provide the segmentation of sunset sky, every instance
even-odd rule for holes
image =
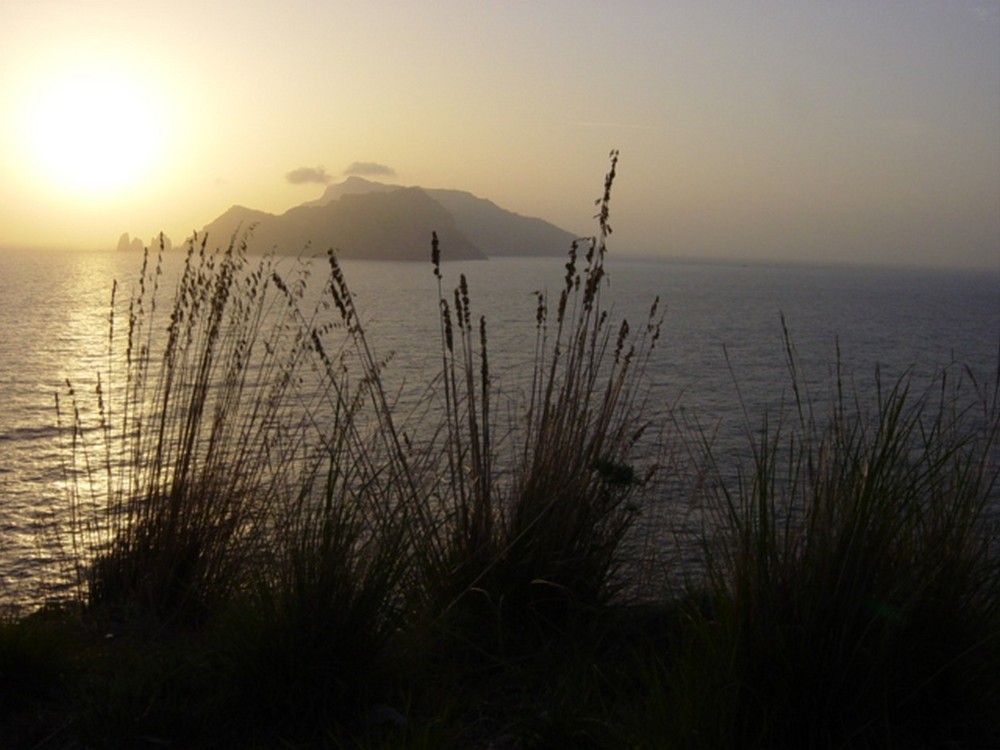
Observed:
[[[621,150],[620,169],[612,204],[613,250],[624,254],[1000,267],[1000,0],[841,0],[462,1],[154,0],[4,0],[0,14],[0,246],[113,247],[122,231],[147,239],[161,229],[178,242],[235,203],[276,213],[313,198],[351,172],[394,183],[467,190],[518,213],[543,217],[571,231],[589,234],[610,148]]]

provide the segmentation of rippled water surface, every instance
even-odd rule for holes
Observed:
[[[743,451],[744,405],[752,422],[791,397],[781,320],[784,313],[803,383],[814,393],[825,393],[835,377],[838,347],[841,376],[861,392],[870,391],[877,365],[887,382],[909,371],[919,380],[954,362],[964,363],[983,381],[996,376],[1000,335],[1000,273],[806,266],[630,261],[609,258],[610,283],[604,292],[616,315],[628,317],[634,329],[644,322],[652,300],[659,295],[665,315],[663,333],[650,368],[650,416],[664,420],[672,404],[718,436],[721,453]],[[65,507],[65,432],[58,429],[56,394],[65,394],[67,379],[79,389],[93,388],[96,372],[106,367],[112,280],[118,280],[120,302],[134,291],[142,258],[131,254],[10,252],[0,255],[0,593],[0,597],[36,590],[40,581],[55,580],[55,555],[45,531]],[[387,370],[388,383],[406,393],[418,393],[431,379],[440,360],[436,282],[429,265],[352,262],[343,266],[378,355],[394,353]],[[564,262],[557,258],[444,264],[445,286],[456,285],[460,273],[467,273],[475,312],[487,316],[491,362],[497,386],[515,394],[518,377],[530,359],[535,333],[535,290],[548,290],[555,296],[561,286]],[[168,290],[183,258],[180,254],[168,256],[162,284]]]

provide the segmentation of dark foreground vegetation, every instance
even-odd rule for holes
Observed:
[[[1000,566],[996,521],[998,394],[959,370],[943,373],[933,389],[918,391],[910,380],[879,385],[870,404],[841,387],[820,403],[799,394],[782,418],[749,432],[746,466],[720,466],[706,437],[689,485],[657,481],[670,462],[650,466],[644,405],[644,371],[660,331],[656,304],[640,327],[614,322],[601,298],[614,156],[598,214],[599,236],[570,250],[562,291],[537,300],[535,357],[520,383],[499,394],[491,377],[486,320],[475,318],[465,279],[447,294],[435,237],[432,269],[439,281],[441,371],[419,404],[396,405],[333,253],[318,298],[302,272],[284,273],[269,258],[252,265],[236,242],[217,254],[193,243],[170,309],[157,308],[160,271],[154,254],[126,311],[111,315],[107,370],[85,394],[69,383],[60,403],[70,496],[63,539],[75,596],[0,624],[0,747],[21,748],[983,748],[1000,746]],[[669,534],[639,533],[652,506],[668,502],[702,512],[702,564],[687,571],[665,570]],[[665,486],[687,486],[688,496],[664,498]],[[667,587],[687,572],[688,585]]]

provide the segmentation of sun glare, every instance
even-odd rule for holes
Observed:
[[[81,193],[105,195],[130,189],[134,184],[155,169],[163,158],[165,123],[154,93],[126,71],[96,67],[67,70],[36,82],[23,113],[22,141],[27,168],[38,172],[37,177],[49,187]]]

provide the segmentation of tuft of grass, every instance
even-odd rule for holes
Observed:
[[[979,388],[969,373],[955,382],[947,370],[932,389],[919,393],[906,377],[886,388],[880,384],[871,410],[839,390],[825,420],[800,398],[796,418],[766,426],[751,444],[753,461],[734,489],[716,482],[719,537],[708,547],[708,589],[688,611],[680,640],[651,684],[662,723],[656,729],[672,737],[695,736],[694,747],[987,747],[1000,740],[1000,568],[996,535],[998,448],[1000,433],[997,392]]]
[[[386,462],[371,463],[380,450],[379,444],[362,446],[352,443],[350,417],[344,415],[329,434],[334,438],[327,448],[325,477],[317,478],[318,492],[303,492],[284,512],[275,541],[277,553],[272,565],[258,575],[240,605],[222,618],[219,631],[224,657],[221,679],[232,685],[233,709],[250,723],[292,738],[330,725],[358,732],[364,729],[373,705],[392,702],[398,675],[398,632],[404,627],[406,614],[404,590],[410,574],[408,506],[392,502],[400,482]],[[370,451],[363,460],[347,454],[361,446]]]
[[[212,253],[205,240],[190,245],[163,336],[157,335],[162,252],[151,269],[147,254],[137,293],[130,302],[128,334],[118,348],[112,310],[107,372],[98,382],[91,420],[70,383],[71,527],[84,614],[125,644],[148,631],[167,641],[167,661],[173,640],[194,637],[206,660],[174,676],[178,713],[208,704],[226,729],[240,735],[263,724],[275,729],[347,724],[365,714],[381,666],[404,611],[403,582],[410,573],[410,510],[421,500],[409,471],[421,463],[406,456],[380,381],[381,364],[374,359],[335,254],[330,253],[327,277],[318,292],[308,285],[309,266],[300,266],[290,279],[269,256],[251,265],[243,242]],[[136,663],[133,669],[107,671],[86,712],[99,726],[116,727],[124,743],[142,733],[160,737],[173,723],[169,699],[153,696],[167,678],[154,654],[121,648],[118,659]],[[114,400],[102,383],[115,383],[113,367],[125,360],[121,395]],[[219,688],[204,695],[195,674],[210,672]],[[146,718],[155,701],[157,721]]]
[[[603,301],[611,192],[619,155],[613,151],[603,195],[597,200],[599,235],[572,245],[553,317],[546,292],[537,294],[535,354],[521,411],[495,394],[490,370],[487,321],[474,319],[468,283],[463,275],[450,299],[443,293],[440,264],[435,260],[434,272],[438,279],[445,423],[442,430],[447,484],[436,489],[445,514],[425,535],[433,542],[422,547],[429,598],[444,611],[445,628],[468,628],[480,634],[493,633],[494,649],[530,643],[533,634],[555,634],[569,625],[568,618],[597,610],[613,601],[621,582],[622,542],[634,519],[635,497],[642,490],[646,473],[635,466],[635,448],[646,427],[642,416],[644,372],[659,335],[660,320],[655,302],[645,324],[636,334],[625,320],[615,324],[609,307]],[[440,258],[435,235],[432,258]]]
[[[163,248],[152,267],[147,252],[137,291],[128,304],[128,327],[123,336],[115,327],[113,299],[106,374],[95,385],[96,407],[90,424],[81,413],[80,399],[72,384],[67,384],[71,413],[71,528],[82,598],[89,607],[119,617],[147,617],[157,621],[203,617],[241,585],[243,572],[266,552],[269,510],[289,486],[304,432],[288,435],[288,409],[295,403],[298,371],[310,353],[311,342],[291,325],[298,322],[290,311],[276,323],[265,322],[275,310],[295,311],[295,296],[266,258],[249,270],[244,247],[232,242],[223,252],[207,252],[205,239],[198,245],[192,240],[169,313],[158,310]]]

